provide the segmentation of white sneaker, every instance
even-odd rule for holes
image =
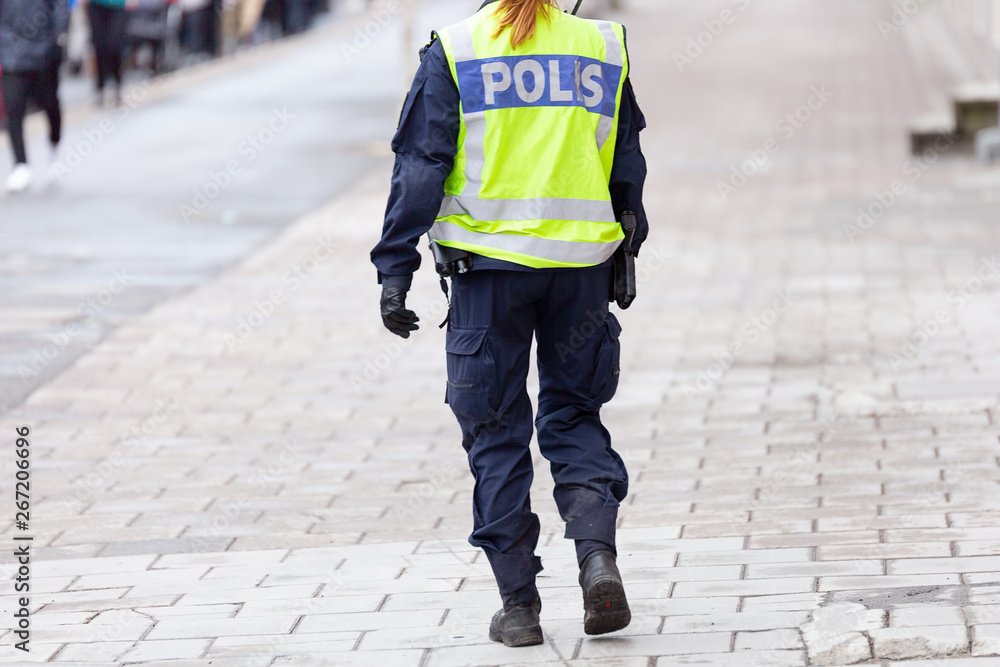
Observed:
[[[6,180],[6,187],[9,193],[21,193],[29,188],[31,181],[31,171],[27,164],[23,163],[18,163]]]

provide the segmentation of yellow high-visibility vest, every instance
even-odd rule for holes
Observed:
[[[535,268],[595,266],[609,259],[625,237],[613,211],[609,188],[617,135],[619,108],[628,65],[622,26],[611,22],[585,20],[546,6],[540,9],[535,36],[512,50],[509,29],[493,39],[499,20],[493,14],[499,6],[495,3],[482,8],[474,17],[438,32],[461,98],[461,124],[454,168],[445,185],[445,199],[429,236],[442,245]]]

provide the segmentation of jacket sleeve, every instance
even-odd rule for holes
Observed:
[[[421,257],[417,247],[420,237],[429,231],[439,212],[444,196],[444,184],[452,170],[457,149],[460,122],[458,90],[452,78],[440,40],[435,40],[426,51],[404,105],[392,147],[396,157],[381,239],[371,252],[371,260],[378,270],[378,282],[384,286],[409,289],[413,274],[421,265]]]
[[[630,79],[626,77],[620,107],[616,149],[609,186],[615,216],[620,220],[623,212],[629,210],[636,214],[637,228],[633,243],[633,250],[637,255],[642,244],[648,236],[648,222],[642,201],[644,184],[647,174],[646,162],[640,147],[640,133],[646,126],[645,118],[637,103]]]

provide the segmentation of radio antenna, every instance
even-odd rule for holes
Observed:
[[[577,15],[578,11],[580,8],[582,4],[583,0],[577,0],[576,6],[575,7],[572,12],[572,15]]]

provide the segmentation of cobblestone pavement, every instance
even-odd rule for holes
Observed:
[[[444,394],[443,300],[426,265],[411,295],[424,327],[405,344],[382,330],[367,252],[378,236],[386,186],[380,174],[299,222],[231,270],[120,328],[1,421],[10,439],[16,423],[33,428],[32,660],[81,664],[248,665],[752,665],[756,667],[813,664],[1000,665],[1000,454],[995,423],[1000,391],[997,232],[1000,172],[977,165],[953,148],[912,163],[906,152],[905,122],[935,104],[955,73],[926,49],[922,15],[883,38],[877,23],[893,13],[889,2],[796,0],[676,2],[630,0],[626,14],[638,96],[650,123],[644,138],[651,174],[647,203],[655,231],[642,256],[640,300],[621,317],[624,326],[621,388],[603,414],[632,473],[631,493],[620,515],[620,562],[634,612],[630,628],[609,638],[585,638],[572,547],[562,536],[543,460],[539,459],[533,502],[542,519],[544,646],[513,650],[487,642],[486,627],[499,602],[485,559],[468,545],[471,482]],[[678,67],[673,58],[720,17],[731,20]],[[0,637],[0,663],[18,659],[9,631]],[[731,170],[756,157],[764,164],[742,182]],[[4,591],[2,616],[11,619],[13,600]],[[6,555],[4,580],[15,571]]]

